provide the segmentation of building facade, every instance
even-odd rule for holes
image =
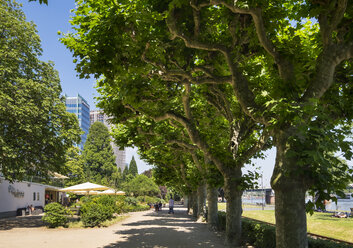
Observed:
[[[66,96],[66,108],[68,112],[73,113],[77,116],[79,123],[80,128],[85,132],[81,136],[81,143],[77,145],[83,151],[83,147],[86,141],[89,130],[90,124],[90,107],[86,100],[81,96],[78,94],[77,96],[73,97]]]
[[[30,206],[37,208],[44,208],[45,204],[51,202],[62,202],[62,200],[65,195],[65,193],[59,191],[60,188],[48,185],[30,182],[27,181],[11,183],[0,176],[0,194],[1,198],[0,203],[0,218],[14,216],[18,215],[19,210],[28,208]]]
[[[105,115],[102,111],[98,110],[93,110],[91,111],[90,112],[90,124],[92,125],[93,123],[98,121],[101,122],[106,125],[110,132],[111,130],[111,125],[109,122],[109,117]],[[125,148],[124,150],[120,150],[118,146],[112,141],[111,143],[112,149],[113,147],[114,154],[116,157],[116,161],[117,168],[120,168],[122,172],[123,171],[125,167],[126,153]]]

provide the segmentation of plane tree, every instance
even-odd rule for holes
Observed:
[[[63,43],[72,50],[77,60],[77,70],[83,78],[92,74],[100,78],[99,85],[106,102],[100,106],[109,114],[121,120],[132,114],[142,113],[158,121],[172,120],[185,128],[190,139],[218,169],[224,177],[227,202],[227,242],[236,244],[240,243],[241,229],[241,200],[243,177],[241,170],[242,166],[252,158],[258,151],[262,149],[268,138],[267,132],[263,132],[263,125],[255,123],[252,119],[243,113],[241,107],[231,92],[231,87],[223,84],[229,81],[231,77],[227,75],[216,75],[212,72],[217,68],[222,71],[224,61],[217,59],[217,54],[187,48],[182,40],[170,40],[170,33],[168,28],[165,24],[163,13],[154,10],[155,6],[150,7],[148,2],[140,1],[136,5],[129,2],[125,2],[110,5],[102,2],[92,5],[83,2],[78,8],[72,21],[76,32],[65,36]],[[204,95],[212,110],[219,113],[219,119],[210,114],[207,130],[197,118],[207,119],[207,110],[192,114],[197,109],[196,90],[200,90],[199,94]],[[168,3],[162,3],[158,8],[168,8]],[[207,136],[211,132],[217,132],[216,136]],[[222,142],[215,142],[218,136]],[[212,119],[220,121],[212,123]]]
[[[222,177],[217,168],[206,159],[203,154],[190,140],[184,128],[180,125],[170,122],[156,122],[144,115],[129,121],[125,122],[123,126],[118,126],[114,133],[115,138],[119,143],[119,145],[133,144],[138,147],[141,157],[151,164],[158,168],[158,171],[174,175],[174,172],[168,173],[168,170],[178,170],[180,175],[179,177],[162,176],[162,175],[157,176],[158,180],[164,179],[164,183],[171,179],[173,185],[178,177],[185,190],[178,189],[188,195],[190,200],[196,197],[190,194],[195,193],[197,188],[197,198],[198,207],[193,212],[194,216],[203,217],[204,215],[205,189],[204,185],[207,184],[207,190],[209,223],[212,227],[216,227],[217,221],[217,188],[223,185]],[[194,179],[194,180],[189,179],[191,174]]]
[[[275,169],[271,181],[271,186],[275,190],[276,212],[276,247],[307,247],[305,194],[308,189],[317,190],[327,198],[331,192],[340,191],[350,177],[352,172],[345,163],[340,162],[333,154],[340,152],[347,159],[351,159],[350,145],[345,136],[350,133],[351,113],[351,60],[353,55],[352,30],[352,17],[353,5],[347,1],[307,1],[303,2],[291,1],[215,1],[180,1],[171,3],[166,13],[166,22],[173,39],[182,40],[187,47],[209,52],[214,54],[213,58],[224,63],[221,70],[213,70],[214,75],[231,76],[229,82],[244,112],[255,121],[264,125],[270,130],[277,150]]]
[[[270,132],[277,150],[275,170],[270,184],[276,193],[276,247],[307,247],[305,193],[309,189],[318,190],[328,198],[330,192],[340,190],[351,174],[345,164],[338,161],[332,154],[342,152],[347,159],[351,158],[350,145],[345,138],[345,134],[349,134],[351,117],[351,59],[353,55],[352,32],[352,4],[345,0],[331,1],[223,1],[219,0],[203,1],[142,1],[121,1],[117,4],[81,4],[73,20],[77,33],[67,36],[65,42],[79,59],[77,67],[82,76],[92,73],[98,77],[104,75],[106,85],[116,80],[115,76],[127,70],[129,74],[119,75],[120,81],[137,74],[157,77],[174,82],[187,82],[194,85],[207,84],[217,85],[226,83],[232,87],[234,96],[247,116]],[[138,88],[132,85],[123,89],[138,92]],[[179,59],[188,54],[192,60]],[[146,70],[142,63],[148,63],[150,70]],[[197,140],[192,140],[195,144],[200,145]]]
[[[245,119],[241,120],[234,119],[239,108],[231,109],[237,104],[229,104],[227,97],[229,89],[220,86],[210,89],[203,87],[194,87],[194,91],[186,84],[184,93],[178,85],[171,85],[169,90],[164,90],[166,82],[148,79],[136,76],[135,81],[123,81],[128,84],[124,86],[128,88],[135,84],[139,91],[138,95],[124,95],[119,84],[113,86],[99,83],[101,96],[99,105],[110,115],[114,117],[112,121],[121,122],[125,119],[134,118],[142,113],[155,121],[169,122],[173,125],[183,129],[182,133],[190,140],[187,144],[196,146],[208,160],[214,164],[224,177],[227,202],[227,231],[228,243],[240,239],[241,217],[241,198],[242,192],[249,183],[250,177],[242,174],[241,168],[266,144],[266,135],[261,136],[261,126],[255,125],[247,116],[239,114]],[[197,156],[192,153],[194,162],[198,166]],[[203,91],[210,93],[201,99]],[[128,136],[134,137],[135,133]],[[178,141],[179,146],[183,141]],[[171,142],[167,140],[161,143]],[[126,101],[126,97],[131,98]]]

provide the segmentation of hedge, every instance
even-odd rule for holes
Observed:
[[[275,226],[270,225],[265,223],[245,218],[242,218],[242,238],[244,242],[254,246],[258,248],[276,248]],[[338,243],[328,240],[308,238],[308,247],[311,248],[351,248],[351,246],[346,244]],[[226,220],[226,212],[218,212],[219,226],[219,230],[225,230]]]
[[[55,203],[50,203],[46,205],[44,209],[45,213],[43,217],[42,218],[43,221],[48,227],[53,228],[60,226],[62,226],[66,227],[68,222],[68,215],[71,215],[71,212],[63,207],[61,204],[54,202]]]

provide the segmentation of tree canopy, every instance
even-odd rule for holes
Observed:
[[[115,163],[115,158],[113,150],[110,143],[111,141],[110,135],[107,127],[103,123],[99,122],[96,122],[91,125],[87,138],[87,139],[84,145],[83,155],[85,167],[85,172],[88,178],[89,179],[95,181],[96,183],[115,184],[114,180],[113,175],[117,173],[117,167]]]
[[[138,168],[134,157],[133,155],[129,165],[129,174],[135,177],[136,176],[138,175]]]
[[[161,193],[160,192],[159,188],[152,179],[142,174],[138,175],[126,184],[124,190],[128,193],[133,193],[134,197],[141,196],[157,196]]]
[[[72,20],[75,30],[75,34],[67,34],[63,41],[73,52],[77,59],[77,71],[84,77],[94,74],[109,99],[116,99],[103,107],[110,113],[119,112],[121,119],[128,119],[130,115],[143,113],[159,121],[169,119],[181,123],[190,135],[191,141],[217,164],[220,171],[227,172],[231,159],[224,158],[218,161],[217,150],[205,145],[199,120],[191,118],[193,107],[200,103],[192,98],[198,89],[204,97],[210,94],[219,108],[227,115],[229,111],[226,102],[230,104],[232,110],[239,108],[239,115],[229,124],[234,126],[231,134],[237,137],[243,129],[238,129],[244,121],[250,120],[246,127],[255,126],[255,130],[249,130],[250,135],[259,141],[269,135],[277,149],[276,162],[271,184],[276,193],[276,237],[277,247],[307,247],[305,193],[309,189],[319,191],[328,198],[331,192],[340,192],[352,176],[352,170],[333,155],[341,152],[346,159],[352,158],[351,143],[346,137],[350,135],[352,115],[352,62],[353,52],[352,33],[353,4],[346,0],[328,1],[217,1],[175,0],[167,1],[135,0],[109,4],[104,1],[90,2],[81,2]],[[232,139],[229,144],[233,154],[244,155],[252,143],[245,140]],[[224,94],[214,94],[215,90],[220,90],[228,86],[228,101],[223,101]],[[248,159],[237,155],[243,161]]]
[[[60,96],[61,92],[60,82],[57,71],[55,71],[52,63],[43,62],[39,60],[41,53],[40,39],[33,23],[27,22],[24,14],[17,3],[12,1],[0,1],[0,31],[1,35],[0,44],[0,171],[5,178],[11,181],[16,180],[22,180],[27,176],[38,176],[47,177],[49,172],[63,172],[66,150],[80,140],[80,131],[76,117],[66,111],[64,98]]]

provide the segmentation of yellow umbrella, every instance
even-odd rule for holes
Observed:
[[[99,195],[103,194],[101,195],[125,195],[125,192],[121,191],[116,191],[113,189],[109,189],[98,193]]]
[[[100,190],[106,190],[110,188],[105,186],[104,186],[88,182],[85,183],[84,183],[76,185],[61,189],[60,191],[65,192],[74,192],[72,193],[79,192],[86,192],[87,195],[91,194],[88,192]]]
[[[77,191],[71,192],[77,195],[95,195],[99,194],[99,191],[92,191],[94,190],[90,191],[86,192],[88,191]]]

